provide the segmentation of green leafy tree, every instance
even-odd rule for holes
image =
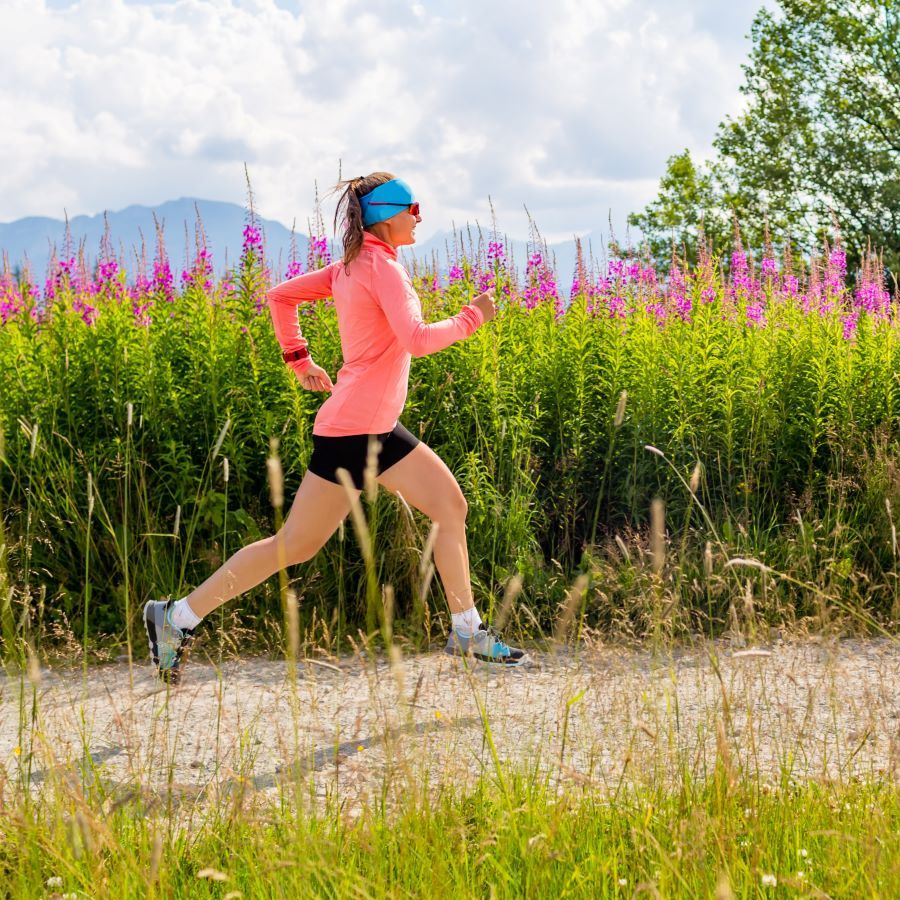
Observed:
[[[713,164],[693,174],[693,181],[704,190],[674,192],[664,177],[657,200],[630,220],[658,247],[663,228],[676,229],[676,242],[690,239],[693,218],[713,207],[720,217],[734,210],[752,243],[759,243],[767,220],[773,235],[782,241],[788,236],[811,251],[837,220],[851,265],[859,262],[869,242],[884,250],[885,265],[893,272],[900,272],[900,1],[888,0],[780,0],[777,11],[761,10],[752,24],[752,51],[741,90],[749,100],[742,114],[721,123],[714,144],[718,155]],[[669,160],[668,180],[679,174]]]
[[[668,158],[666,171],[661,180],[658,196],[644,211],[629,217],[629,224],[639,227],[646,237],[652,253],[660,265],[664,265],[674,249],[677,254],[695,264],[701,235],[715,246],[720,246],[730,239],[733,232],[722,199],[718,183],[710,166],[698,166],[692,158],[689,151],[685,150]]]

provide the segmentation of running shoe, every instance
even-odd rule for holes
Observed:
[[[180,668],[184,652],[189,648],[194,636],[194,629],[180,629],[172,623],[171,612],[176,600],[147,601],[144,608],[144,623],[148,638],[151,656],[156,667],[158,676],[161,680],[170,684],[178,684],[180,680]]]
[[[512,667],[521,665],[529,660],[523,650],[512,647],[502,641],[498,633],[492,628],[482,623],[472,637],[463,637],[452,628],[445,649],[446,653],[456,656],[464,656],[471,652],[475,660],[502,667]]]

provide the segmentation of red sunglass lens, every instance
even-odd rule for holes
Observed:
[[[409,206],[409,211],[412,215],[417,216],[420,214],[420,206],[419,202],[414,202]]]

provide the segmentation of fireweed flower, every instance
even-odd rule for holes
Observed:
[[[132,304],[132,310],[135,324],[141,327],[149,327],[151,324],[151,319],[148,313],[149,309],[153,306],[153,301],[152,297],[148,297],[143,303],[137,302]]]
[[[95,296],[103,296],[121,303],[126,294],[124,280],[120,275],[118,263],[114,260],[108,260],[98,265],[95,280],[91,283],[93,289],[89,292]]]
[[[892,311],[892,306],[890,294],[885,288],[883,270],[879,259],[873,255],[869,255],[863,262],[862,269],[853,300],[854,307],[865,311],[877,319],[890,318]]]
[[[608,266],[608,273],[610,277],[615,278],[622,277],[625,265],[623,260],[614,259],[609,261]]]
[[[476,284],[479,294],[495,286],[495,276],[494,272],[489,270],[485,271],[476,271]]]
[[[648,303],[645,308],[648,312],[656,318],[657,324],[662,325],[665,321],[667,317],[667,311],[665,306],[663,303],[656,302],[652,303]]]
[[[825,316],[837,307],[844,303],[846,292],[845,284],[846,280],[846,255],[841,247],[837,246],[831,250],[826,261],[823,294],[820,298],[819,307],[820,315]]]
[[[745,312],[747,324],[752,326],[765,327],[767,323],[765,312],[765,304],[760,300],[747,304]]]
[[[151,291],[152,284],[143,272],[140,272],[136,277],[132,289],[132,296],[136,298],[142,298],[148,295]]]
[[[262,233],[251,220],[243,229],[243,242],[239,266],[242,282],[247,288],[254,301],[255,314],[259,316],[266,304],[265,293],[270,280],[270,273],[265,263]]]
[[[859,309],[855,309],[842,317],[841,321],[843,326],[843,338],[849,341],[854,339],[857,331],[859,315]]]
[[[60,293],[71,288],[77,290],[78,286],[76,279],[76,261],[74,257],[62,260],[55,260],[51,265],[51,271],[45,284],[44,293],[44,300],[50,302]]]
[[[296,260],[292,260],[288,266],[285,275],[285,279],[291,279],[296,277],[303,273],[303,268],[301,263]]]
[[[544,260],[541,252],[533,252],[529,256],[526,268],[526,286],[522,293],[526,308],[531,309],[544,302],[551,301],[557,305],[557,318],[560,314],[560,297],[554,273]]]
[[[673,306],[678,316],[684,321],[691,321],[691,315],[693,304],[688,292],[683,270],[673,259],[671,263],[666,286],[666,295],[668,300]]]
[[[628,311],[627,302],[623,296],[615,295],[607,298],[607,306],[610,318],[617,318],[624,319],[627,315]]]
[[[151,283],[151,292],[159,295],[168,303],[174,302],[174,278],[164,248],[161,248],[154,262]]]
[[[747,254],[740,248],[732,252],[732,259],[729,296],[733,302],[737,302],[741,298],[755,298],[757,294],[757,287],[750,268]]]
[[[490,241],[488,246],[487,257],[488,263],[497,262],[503,263],[505,260],[505,250],[503,244],[498,241]]]
[[[782,293],[789,298],[797,298],[799,295],[799,280],[797,276],[785,274],[782,278]]]
[[[250,222],[243,228],[243,250],[246,252],[252,250],[261,253],[263,244],[261,233],[257,227]]]
[[[450,285],[454,284],[464,279],[465,275],[464,269],[459,264],[455,264],[448,270],[448,280]]]
[[[182,291],[192,288],[198,288],[208,294],[213,288],[212,274],[213,276],[213,269],[211,253],[206,247],[199,247],[190,269],[181,273]]]
[[[318,236],[311,236],[308,249],[308,263],[307,268],[309,272],[329,265],[332,261],[332,256],[328,246],[327,238],[323,235]]]

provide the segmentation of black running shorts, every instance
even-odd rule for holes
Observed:
[[[308,470],[325,479],[340,484],[336,471],[340,466],[348,470],[355,486],[359,489],[364,488],[363,476],[368,452],[369,434],[338,436],[324,436],[313,434],[313,452],[308,466]],[[376,475],[379,475],[406,456],[420,441],[402,425],[398,422],[392,431],[373,435],[382,445],[378,455]]]

